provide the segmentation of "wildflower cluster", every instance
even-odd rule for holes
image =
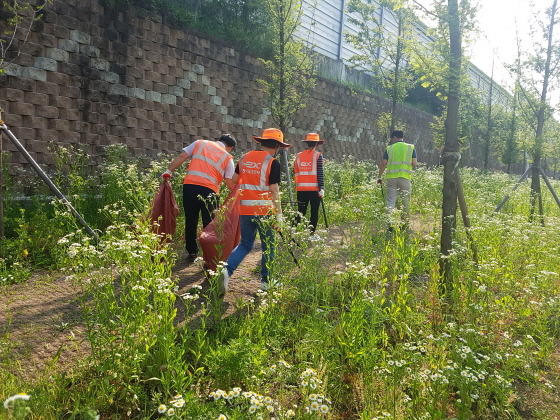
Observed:
[[[3,407],[11,413],[13,418],[18,419],[25,419],[30,412],[31,414],[31,409],[27,406],[27,402],[31,396],[25,393],[20,393],[7,398],[4,402]],[[7,415],[10,417],[10,414]]]
[[[311,368],[308,368],[300,374],[300,385],[303,387],[307,387],[314,390],[318,388],[323,382],[317,377],[317,371]]]
[[[377,416],[373,417],[371,420],[382,420],[387,419],[391,417],[391,414],[387,412],[383,412]]]
[[[319,412],[323,414],[327,414],[330,411],[331,401],[321,394],[312,393],[308,395],[308,404],[305,408],[306,413],[310,413]]]
[[[179,415],[181,411],[185,406],[185,401],[182,395],[175,395],[169,402],[168,404],[160,404],[157,410],[159,414],[164,415],[171,417],[172,416]]]

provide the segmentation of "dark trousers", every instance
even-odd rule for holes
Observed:
[[[311,233],[314,233],[316,229],[318,221],[320,202],[321,204],[321,199],[318,194],[318,191],[297,191],[298,210],[301,214],[305,216],[309,203],[311,208],[310,215]],[[298,224],[300,220],[298,217]]]
[[[213,211],[218,207],[219,201],[219,197],[210,188],[192,184],[183,184],[183,204],[185,216],[185,241],[186,249],[189,254],[194,254],[198,253],[197,234],[199,215],[202,214],[202,224],[204,229],[211,221],[213,216]]]

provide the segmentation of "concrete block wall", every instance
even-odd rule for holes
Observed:
[[[266,76],[258,59],[232,46],[197,33],[176,29],[144,10],[133,6],[119,10],[106,7],[94,0],[56,0],[45,8],[42,19],[36,22],[25,43],[20,40],[15,46],[20,55],[9,55],[4,75],[0,75],[0,107],[4,109],[3,120],[39,164],[48,166],[54,161],[48,150],[48,144],[81,145],[91,157],[92,165],[101,161],[105,145],[126,144],[134,156],[152,158],[163,152],[175,154],[197,138],[213,138],[230,131],[238,140],[238,149],[244,151],[257,147],[251,136],[261,134],[263,128],[276,126],[266,107],[258,79]],[[376,126],[378,113],[388,110],[388,101],[356,93],[339,84],[320,78],[306,105],[296,116],[285,139],[294,145],[289,154],[300,151],[306,132],[316,131],[327,141],[322,150],[327,158],[341,161],[347,154],[362,159],[380,159],[386,144]],[[407,140],[416,144],[419,161],[437,165],[438,154],[433,145],[430,127],[431,115],[411,108],[401,107],[401,117]],[[5,138],[2,149],[11,151],[10,164],[25,164],[25,160]]]

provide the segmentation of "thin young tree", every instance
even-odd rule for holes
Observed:
[[[525,61],[522,82],[527,96],[538,95],[538,102],[533,111],[533,116],[536,122],[536,127],[533,144],[530,151],[532,159],[531,202],[530,219],[535,220],[536,206],[538,202],[538,219],[543,225],[544,221],[540,179],[541,163],[544,155],[546,140],[544,133],[546,121],[552,117],[553,110],[550,104],[549,92],[557,86],[560,75],[560,40],[557,33],[557,28],[559,20],[558,0],[552,0],[551,6],[546,9],[544,19],[535,19],[537,26],[533,31],[534,51]]]
[[[517,162],[519,159],[520,152],[518,143],[520,119],[519,112],[519,104],[521,92],[520,84],[521,70],[521,45],[519,37],[516,38],[517,46],[517,57],[513,65],[510,66],[510,69],[515,78],[514,83],[513,95],[510,102],[509,111],[509,125],[504,144],[504,149],[502,155],[502,163],[507,164],[507,173],[511,173],[511,165]]]
[[[347,7],[349,12],[348,21],[359,29],[354,33],[345,33],[344,37],[361,53],[351,56],[349,61],[354,67],[372,74],[375,82],[391,100],[391,108],[388,118],[380,118],[381,121],[388,119],[388,126],[384,127],[388,133],[392,132],[397,124],[397,104],[402,102],[406,96],[409,89],[414,86],[414,74],[409,70],[410,52],[418,43],[415,37],[414,28],[414,23],[418,21],[411,4],[408,0],[380,0],[376,1],[360,0],[350,0]],[[385,17],[385,13],[390,13],[396,21],[396,32],[388,31]]]
[[[267,5],[271,18],[270,27],[272,34],[273,57],[269,60],[265,59],[261,60],[268,72],[268,78],[258,80],[263,86],[267,105],[273,120],[281,131],[286,135],[296,113],[306,106],[306,101],[314,87],[316,82],[315,54],[311,51],[311,46],[301,37],[300,28],[303,12],[302,0],[267,0]],[[282,164],[288,179],[288,190],[292,201],[286,149],[282,149]]]
[[[440,259],[441,291],[447,302],[451,305],[454,279],[451,256],[454,248],[453,244],[455,235],[456,221],[460,183],[458,168],[460,157],[459,124],[461,97],[465,85],[466,75],[464,66],[466,62],[463,56],[463,42],[465,37],[474,30],[476,9],[472,7],[469,0],[462,0],[460,4],[458,0],[440,0],[435,2],[435,15],[438,20],[438,26],[432,33],[434,41],[429,54],[417,54],[415,61],[417,68],[422,68],[424,73],[421,79],[425,85],[437,91],[442,98],[446,100],[445,127],[445,142],[441,150],[441,162],[443,166],[442,211],[442,230],[440,240]]]

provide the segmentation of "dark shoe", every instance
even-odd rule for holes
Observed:
[[[186,259],[187,259],[187,262],[194,262],[196,259],[198,255],[196,253],[192,253],[188,255]]]

